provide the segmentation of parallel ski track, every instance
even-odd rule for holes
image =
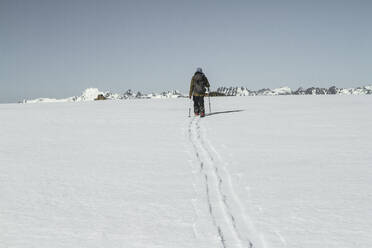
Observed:
[[[194,118],[190,121],[188,130],[189,136],[190,141],[193,147],[195,155],[200,167],[200,174],[203,175],[205,181],[205,185],[204,183],[207,199],[207,203],[209,211],[213,224],[215,227],[217,231],[218,237],[221,242],[221,244],[223,248],[227,248],[223,232],[221,226],[217,223],[216,218],[214,211],[214,207],[212,204],[210,192],[210,188],[208,180],[208,175],[204,167],[204,162],[201,157],[200,151],[196,143],[196,139],[194,138],[195,134],[194,122],[198,122],[200,121],[195,118]],[[200,135],[197,136],[200,138]]]
[[[201,135],[200,124],[200,118],[195,117],[190,120],[188,130],[189,138],[193,148],[196,159],[200,167],[200,174],[204,179],[204,183],[207,200],[207,204],[212,222],[216,229],[222,248],[237,247],[243,247],[254,248],[254,246],[250,240],[244,237],[237,224],[236,217],[230,206],[229,199],[223,190],[224,180],[219,171],[219,165],[221,164],[216,162],[210,151],[211,149],[206,143]],[[217,218],[218,213],[224,218]],[[227,237],[229,237],[234,240],[227,240]],[[217,203],[212,200],[217,198]]]

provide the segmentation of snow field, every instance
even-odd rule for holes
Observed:
[[[281,96],[277,97],[233,97],[211,98],[213,113],[205,118],[188,117],[188,99],[159,99],[115,101],[0,105],[0,247],[225,247],[229,248],[242,247],[268,248],[275,247],[358,247],[367,248],[372,246],[372,184],[372,130],[372,98],[368,96]]]
[[[233,184],[251,220],[260,241],[254,244],[258,247],[370,247],[372,243],[372,236],[369,230],[372,225],[372,166],[372,129],[372,120],[371,113],[372,101],[371,97],[323,96],[287,97],[224,98],[220,101],[214,101],[215,110],[232,110],[245,109],[241,112],[213,115],[203,121],[207,136],[217,151],[227,161]]]
[[[25,105],[0,105],[1,112],[0,131],[0,247],[182,247],[196,247],[202,245],[194,237],[193,226],[195,215],[191,202],[195,197],[189,163],[189,156],[185,147],[188,141],[184,138],[182,129],[185,118],[184,101],[169,100],[136,101],[117,101],[78,103],[64,103]]]

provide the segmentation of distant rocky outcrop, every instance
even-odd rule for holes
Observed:
[[[223,93],[220,93],[215,91],[211,91],[213,92],[207,93],[207,96],[215,97],[220,96],[227,96]]]
[[[97,101],[98,100],[107,100],[107,98],[102,94],[100,94],[96,97],[98,98],[93,99]]]
[[[220,94],[223,94],[227,96],[263,96],[286,95],[367,95],[372,94],[372,86],[368,86],[353,88],[338,88],[335,86],[331,86],[333,87],[327,88],[312,87],[305,89],[301,87],[294,91],[293,91],[288,87],[283,87],[274,89],[264,88],[256,91],[243,87],[219,87],[216,92]]]

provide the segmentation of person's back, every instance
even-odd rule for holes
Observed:
[[[194,105],[194,111],[195,115],[199,115],[199,113],[201,117],[205,117],[204,99],[205,93],[207,87],[209,90],[210,85],[208,80],[204,73],[203,73],[201,68],[197,68],[197,70],[191,80],[190,86],[189,97],[189,98],[193,97]]]

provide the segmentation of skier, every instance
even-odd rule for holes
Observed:
[[[197,69],[194,75],[191,80],[190,87],[189,98],[193,97],[194,107],[194,112],[195,116],[199,115],[199,113],[201,117],[205,117],[204,98],[206,92],[206,88],[208,88],[208,93],[210,85],[207,78],[203,72],[202,73],[202,68],[197,68]]]

